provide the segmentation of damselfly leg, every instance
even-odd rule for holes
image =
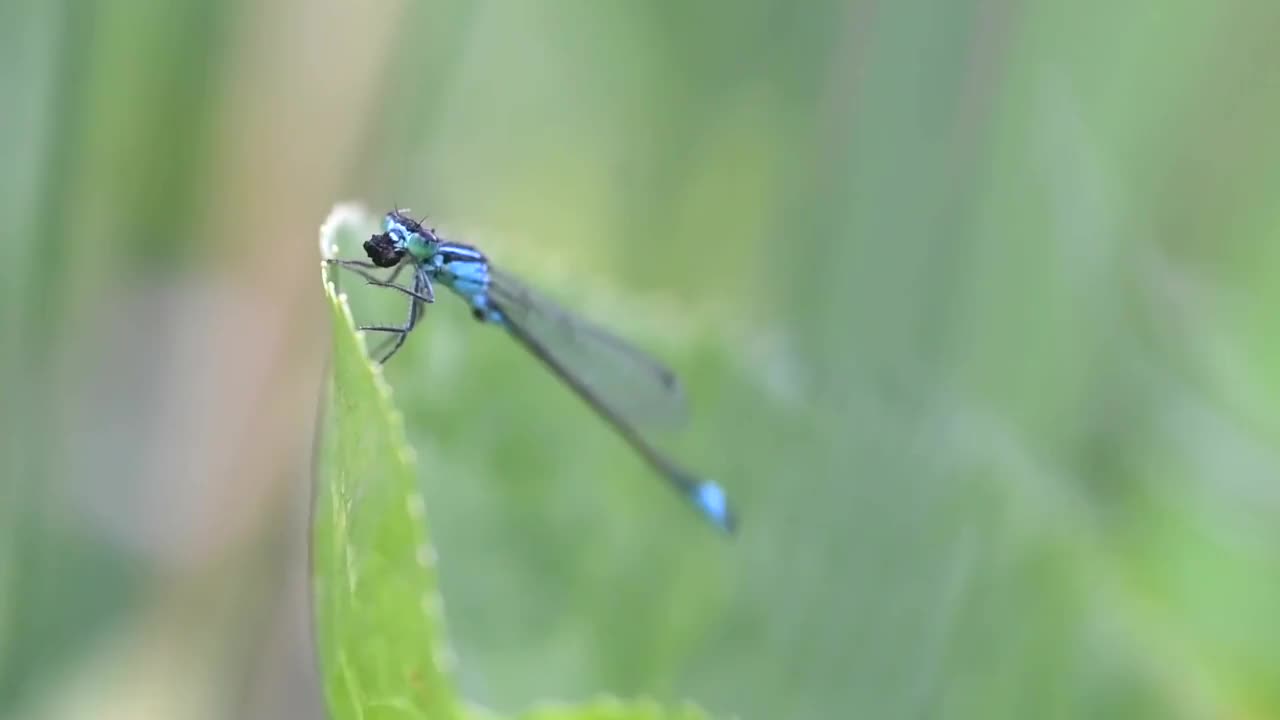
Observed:
[[[409,296],[411,301],[406,322],[401,325],[362,325],[357,328],[363,331],[391,333],[389,337],[371,351],[372,356],[381,356],[378,362],[382,364],[389,360],[403,345],[408,335],[416,326],[421,317],[423,304],[434,303],[434,292],[430,279],[423,273],[415,271],[413,287],[405,287],[396,283],[396,279],[407,264],[398,264],[386,278],[380,278],[365,270],[379,268],[375,264],[360,261],[331,259],[331,262],[347,269],[365,279],[367,285],[394,289]],[[393,346],[383,355],[383,350],[389,343]]]
[[[372,263],[360,261],[336,259],[329,259],[328,262],[344,268],[362,277],[370,284],[384,286],[394,283],[407,264],[398,264],[386,278],[380,278],[372,274],[369,270],[383,269]],[[401,286],[395,286],[407,290]]]

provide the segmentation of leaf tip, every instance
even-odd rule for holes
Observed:
[[[337,238],[342,230],[347,227],[358,227],[370,223],[369,214],[361,204],[353,202],[343,202],[335,205],[320,226],[319,235],[319,250],[322,259],[326,261],[335,257],[338,250]]]

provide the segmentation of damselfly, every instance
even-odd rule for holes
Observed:
[[[329,260],[364,277],[372,285],[394,289],[411,298],[406,321],[401,325],[364,325],[361,330],[388,334],[390,347],[378,360],[383,363],[396,353],[421,319],[425,304],[434,303],[434,283],[443,284],[466,302],[477,321],[501,327],[608,422],[637,453],[703,516],[724,531],[732,531],[736,521],[721,486],[687,471],[655,448],[638,429],[648,421],[679,418],[684,412],[684,394],[680,383],[672,371],[644,352],[607,331],[576,316],[494,266],[476,247],[444,240],[436,232],[398,210],[385,215],[383,232],[371,236],[363,245],[370,262],[334,259]],[[413,274],[408,287],[395,282],[406,268]],[[385,278],[371,272],[385,267],[392,270]]]

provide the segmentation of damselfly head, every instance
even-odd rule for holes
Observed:
[[[364,246],[373,262],[384,267],[390,267],[401,261],[407,252],[417,262],[424,261],[437,251],[441,242],[434,230],[423,227],[421,222],[398,210],[387,213],[384,219],[384,233],[380,236],[374,236]],[[375,244],[377,248],[370,248],[371,243]],[[392,250],[398,250],[400,254],[394,254]],[[375,250],[380,257],[374,256]]]
[[[373,235],[362,245],[371,262],[380,267],[394,267],[401,262],[406,252],[405,248],[392,237],[391,233],[386,232]]]

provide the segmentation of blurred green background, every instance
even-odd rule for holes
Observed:
[[[694,421],[673,447],[731,488],[744,522],[728,543],[697,522],[588,411],[508,339],[478,326],[447,296],[387,371],[419,455],[464,693],[499,711],[602,694],[696,700],[714,713],[748,718],[1045,717],[1280,718],[1280,194],[1280,4],[1258,0],[787,2],[254,2],[5,0],[0,10],[0,718],[314,718],[322,713],[308,638],[305,525],[312,429],[328,340],[315,249],[317,227],[333,202],[356,198],[376,212],[403,205],[669,360],[690,386]],[[358,318],[398,318],[399,299],[357,294]]]

